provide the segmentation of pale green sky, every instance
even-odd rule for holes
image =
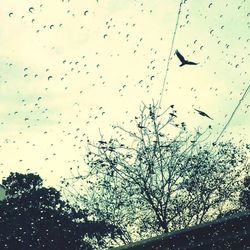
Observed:
[[[69,175],[69,167],[84,166],[83,157],[85,153],[86,134],[92,139],[99,138],[99,127],[104,135],[114,135],[110,125],[124,122],[124,126],[131,127],[129,122],[138,112],[141,102],[149,103],[153,99],[158,100],[166,68],[166,64],[180,1],[166,0],[145,1],[125,0],[73,0],[69,1],[49,0],[40,1],[14,0],[3,0],[0,4],[0,39],[1,43],[0,58],[0,120],[0,160],[1,176],[6,176],[11,171],[36,171],[51,184],[56,183],[61,175]],[[211,123],[215,138],[220,132],[239,100],[242,94],[249,84],[250,52],[249,39],[250,17],[250,2],[240,0],[220,1],[222,0],[206,1],[189,0],[183,5],[173,50],[178,49],[189,59],[200,63],[196,66],[187,66],[180,68],[178,59],[173,55],[170,65],[167,87],[168,91],[164,93],[162,106],[166,107],[171,104],[175,104],[178,112],[178,121],[185,121],[191,131],[198,127],[205,130]],[[226,138],[244,139],[250,141],[249,94],[245,99],[225,133]],[[213,121],[197,115],[192,108],[201,109],[213,117]]]

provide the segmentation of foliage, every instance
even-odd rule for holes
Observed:
[[[87,158],[87,163],[89,167],[89,174],[85,176],[79,175],[75,178],[82,180],[82,184],[89,187],[88,191],[84,199],[88,206],[98,219],[104,219],[115,225],[119,225],[122,233],[116,240],[116,244],[126,244],[132,241],[184,228],[213,219],[235,206],[241,186],[241,182],[249,167],[247,163],[247,154],[242,146],[236,146],[229,142],[210,145],[201,140],[211,130],[211,126],[203,133],[198,131],[193,136],[187,133],[185,123],[176,124],[176,112],[173,105],[159,115],[158,108],[154,105],[143,106],[139,117],[135,117],[137,130],[135,132],[127,130],[119,126],[114,126],[132,138],[131,147],[118,138],[107,140],[102,139],[96,143],[89,143]],[[167,128],[174,128],[178,130],[174,137],[170,138]],[[84,194],[76,195],[80,202]]]
[[[42,186],[43,182],[39,175],[29,174],[11,173],[7,179],[3,180],[3,184],[6,188],[6,192],[7,198],[0,202],[0,249],[71,249],[84,249],[89,250],[93,247],[85,240],[89,238],[95,238],[100,243],[102,237],[113,231],[114,227],[103,221],[93,221],[89,220],[89,214],[87,210],[82,210],[74,208],[66,202],[62,200],[59,191],[53,188],[46,188]]]
[[[241,206],[245,209],[250,209],[250,176],[246,176],[248,177],[245,177],[244,183],[244,187],[242,191],[241,190],[240,198],[240,202]]]

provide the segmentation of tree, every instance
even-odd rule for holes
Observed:
[[[235,206],[240,189],[242,180],[248,169],[247,160],[247,154],[242,146],[236,146],[229,142],[210,145],[204,138],[211,130],[211,126],[204,132],[197,131],[193,136],[187,132],[185,123],[176,123],[177,115],[172,105],[160,115],[156,105],[144,106],[141,109],[139,117],[135,117],[136,131],[130,131],[118,126],[113,127],[131,138],[130,144],[119,138],[107,140],[102,139],[95,143],[89,142],[86,160],[90,172],[86,175],[74,175],[77,180],[82,180],[82,184],[87,188],[87,192],[76,195],[80,203],[83,197],[88,206],[98,219],[104,219],[115,225],[119,225],[121,233],[115,244],[126,244],[132,241],[184,228],[213,219],[227,210]],[[169,132],[172,128],[173,132]]]
[[[250,176],[246,176],[244,180],[244,187],[240,194],[240,204],[243,209],[248,209],[249,211],[250,207]]]
[[[43,181],[39,175],[29,174],[12,173],[2,182],[6,189],[6,199],[0,202],[0,249],[9,249],[13,250],[18,249],[71,249],[78,249],[91,250],[92,246],[88,242],[87,238],[95,238],[101,244],[103,237],[113,232],[115,228],[103,221],[95,221],[89,220],[89,212],[85,209],[76,209],[61,199],[60,193],[54,188],[47,188],[43,187]]]
[[[244,179],[243,186],[240,191],[239,200],[237,205],[238,206],[233,209],[231,209],[227,211],[224,213],[219,214],[218,219],[236,214],[243,211],[248,210],[250,209],[250,176],[246,176]]]

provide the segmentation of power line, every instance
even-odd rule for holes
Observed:
[[[214,144],[216,144],[219,139],[226,129],[231,121],[240,105],[244,99],[247,95],[250,88],[250,83],[249,85],[244,93],[240,99],[237,105],[233,111],[228,121],[225,125],[221,132],[215,141]]]
[[[171,44],[169,56],[168,57],[166,70],[163,82],[162,89],[160,94],[159,107],[159,109],[162,101],[162,99],[164,90],[167,78],[170,62],[171,54],[172,56],[173,47],[177,31],[179,21],[181,12],[182,5],[182,3],[183,5],[182,0],[180,2],[180,3],[178,12],[176,22],[174,31]]]

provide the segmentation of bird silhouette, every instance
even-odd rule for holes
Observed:
[[[191,61],[186,60],[182,54],[181,56],[181,53],[177,50],[176,49],[175,53],[181,62],[181,64],[179,66],[181,67],[185,65],[196,65],[199,64]]]
[[[143,129],[147,127],[140,125],[142,124],[137,124],[137,127],[141,129]]]
[[[204,112],[199,110],[195,109],[201,116],[204,116],[212,120],[213,120],[211,117]]]

